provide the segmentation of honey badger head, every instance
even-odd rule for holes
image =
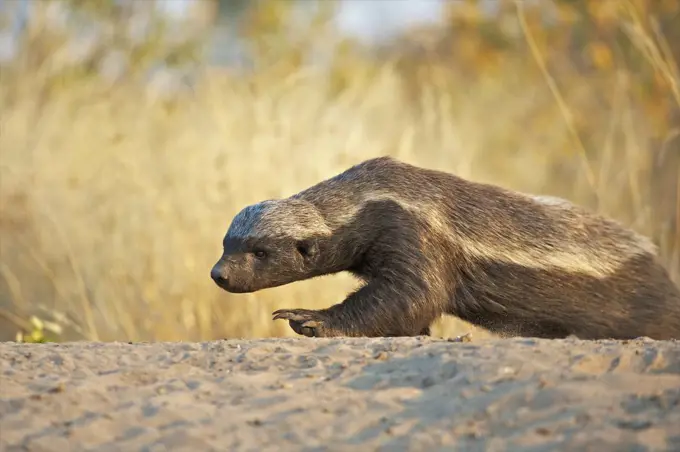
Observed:
[[[234,218],[223,240],[223,254],[211,271],[211,277],[220,288],[232,293],[245,293],[278,286],[307,278],[318,272],[318,261],[320,253],[319,239],[331,233],[317,209],[310,203],[302,200],[289,198],[281,200],[269,200],[245,207]]]

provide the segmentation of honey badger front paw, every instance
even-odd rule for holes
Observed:
[[[327,336],[328,330],[325,326],[326,317],[322,312],[313,310],[301,309],[282,309],[273,312],[273,320],[281,319],[289,321],[289,325],[297,334],[309,337],[322,337]]]

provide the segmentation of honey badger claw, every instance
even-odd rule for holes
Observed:
[[[303,335],[309,337],[319,337],[319,328],[323,326],[323,322],[318,319],[319,315],[317,311],[301,309],[282,309],[273,312],[273,320],[288,320],[291,327],[297,334]]]

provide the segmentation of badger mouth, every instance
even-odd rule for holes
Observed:
[[[237,294],[250,293],[254,291],[251,287],[247,286],[243,286],[233,285],[229,283],[229,280],[225,279],[216,279],[214,281],[217,286],[223,290],[229,293]]]
[[[222,289],[229,293],[238,294],[250,293],[254,291],[250,289],[242,287],[230,287],[220,286]]]

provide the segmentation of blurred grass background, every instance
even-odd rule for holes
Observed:
[[[652,238],[677,283],[680,279],[680,4],[675,0],[446,1],[436,23],[413,26],[395,37],[368,45],[331,26],[341,2],[304,0],[312,13],[301,15],[293,0],[226,1],[198,0],[184,19],[171,23],[145,2],[102,0],[5,0],[2,27],[19,45],[4,48],[0,88],[0,340],[13,340],[19,331],[49,330],[54,340],[204,340],[229,337],[294,336],[285,322],[271,322],[271,312],[278,307],[324,307],[340,301],[356,282],[342,274],[245,295],[228,295],[210,281],[209,270],[221,253],[221,239],[233,216],[244,206],[267,198],[288,196],[367,158],[389,154],[409,162],[524,191],[562,196],[614,217]],[[211,52],[225,53],[236,37],[249,51],[237,64],[211,64]],[[434,330],[435,335],[486,334],[455,319],[442,319]]]

